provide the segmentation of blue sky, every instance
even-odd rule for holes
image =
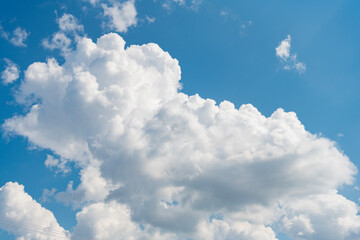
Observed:
[[[19,77],[7,83],[1,85],[0,117],[2,123],[16,115],[25,117],[34,101],[19,102],[15,97],[19,92],[25,96],[22,83],[27,81],[24,72],[33,62],[43,62],[52,57],[61,65],[65,63],[74,64],[66,58],[72,54],[60,49],[51,49],[44,47],[43,41],[60,31],[57,20],[68,13],[77,18],[77,25],[83,25],[83,31],[63,31],[72,41],[69,52],[76,51],[77,38],[88,37],[94,41],[109,32],[117,32],[126,42],[126,46],[154,43],[180,62],[182,92],[190,96],[196,94],[205,99],[214,99],[218,104],[225,100],[230,101],[238,108],[243,104],[251,104],[267,118],[279,108],[295,113],[307,131],[322,139],[330,139],[341,153],[345,154],[355,166],[360,167],[360,124],[359,67],[360,18],[358,12],[360,5],[358,1],[343,0],[317,1],[288,1],[284,0],[260,1],[211,1],[203,0],[194,5],[194,1],[129,1],[136,8],[136,23],[126,27],[126,31],[118,30],[110,18],[104,15],[102,4],[109,6],[123,6],[126,1],[99,1],[93,4],[86,0],[65,1],[36,1],[15,0],[2,3],[0,18],[1,30],[0,46],[1,72],[11,65],[19,69]],[[55,188],[57,192],[65,192],[69,181],[74,181],[74,189],[81,183],[81,171],[86,168],[81,162],[66,155],[59,148],[44,144],[39,138],[30,136],[18,125],[8,132],[3,124],[3,136],[0,141],[0,187],[10,181],[25,185],[25,191],[45,208],[52,211],[61,227],[80,236],[85,236],[84,230],[78,227],[75,215],[99,200],[83,200],[78,207],[71,202],[63,203],[54,194],[45,202],[43,190]],[[138,216],[145,213],[140,211],[131,216],[133,224],[147,224],[151,231],[168,232],[180,237],[202,238],[188,230],[181,230],[150,222]],[[341,195],[359,205],[360,194],[358,187],[360,183],[356,173],[352,184],[344,184],[345,180],[329,190],[337,189]],[[300,239],[300,230],[278,226],[284,220],[262,223],[265,227],[272,227],[278,239]],[[58,173],[44,164],[48,154],[65,159],[72,172]],[[285,60],[276,54],[276,48],[291,35],[289,58]],[[347,235],[340,236],[336,239],[358,239],[360,226]],[[54,130],[53,138],[57,139],[57,121],[44,118]],[[226,203],[216,211],[227,211],[232,221],[236,211],[224,210],[230,208]],[[101,200],[104,205],[117,196],[116,188],[113,193]],[[25,30],[26,36],[21,42],[14,29]],[[101,173],[107,181],[117,179],[101,168]],[[15,239],[3,229],[0,233],[0,239]],[[133,212],[135,207],[117,197],[116,202],[128,204]],[[294,63],[303,63],[304,70],[295,69]],[[294,225],[296,217],[288,215],[286,219]],[[305,239],[312,239],[317,236],[311,230]],[[306,216],[312,221],[311,213],[300,213],[296,216]],[[73,111],[92,111],[86,108],[79,109]],[[194,183],[184,188],[195,189]],[[39,96],[38,103],[47,102]],[[94,239],[95,235],[86,235],[90,239]],[[186,169],[188,165],[184,165],[179,171]],[[248,143],[235,142],[241,146]],[[312,193],[302,197],[308,199]],[[316,222],[312,226],[316,233]],[[328,176],[328,183],[334,179]],[[321,161],[315,157],[311,161]],[[333,167],[330,158],[329,168]],[[253,224],[255,220],[246,220]],[[223,239],[232,239],[230,235]],[[173,186],[179,186],[177,181]],[[300,189],[307,189],[305,185]]]

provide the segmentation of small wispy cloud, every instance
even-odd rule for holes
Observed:
[[[187,7],[188,8],[196,11],[202,3],[202,0],[165,0],[163,1],[162,2],[162,7],[167,10],[169,11],[173,9],[176,5],[183,7]]]
[[[146,17],[145,17],[148,23],[152,23],[155,22],[156,18],[154,17],[150,17],[146,15]]]
[[[305,63],[301,62],[297,59],[297,55],[296,53],[292,54],[291,51],[291,37],[289,34],[286,39],[282,40],[279,45],[275,48],[276,52],[276,55],[280,60],[282,64],[284,70],[294,70],[298,72],[298,73],[302,73],[306,71],[306,67]]]
[[[84,30],[84,29],[83,25],[79,24],[79,22],[77,18],[70,14],[66,14],[66,12],[62,17],[57,19],[57,22],[61,31],[66,32],[83,32]]]
[[[79,35],[83,33],[84,27],[75,16],[66,13],[61,17],[56,20],[59,27],[59,31],[55,32],[52,36],[42,40],[42,44],[45,49],[53,50],[58,49],[65,55],[71,51],[71,47],[73,42],[72,37],[76,39]]]
[[[241,19],[238,15],[234,13],[230,10],[228,8],[224,8],[219,11],[219,15],[226,21],[224,22],[228,22],[235,26],[239,29],[239,32],[242,37],[246,36],[247,29],[253,24],[253,21],[251,20],[245,20]]]
[[[12,83],[18,79],[19,77],[20,71],[18,65],[9,59],[5,58],[4,60],[6,64],[6,67],[4,71],[2,71],[1,75],[2,83],[6,85]]]
[[[1,24],[0,27],[0,36],[4,39],[5,39],[11,43],[15,46],[20,47],[25,47],[27,46],[25,42],[30,34],[30,32],[28,32],[24,29],[20,27],[15,28],[12,33],[5,31]]]

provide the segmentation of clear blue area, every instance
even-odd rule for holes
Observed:
[[[217,101],[228,100],[234,103],[237,107],[245,103],[251,103],[267,117],[279,107],[295,112],[308,131],[321,134],[337,142],[339,147],[360,168],[360,47],[360,1],[348,0],[306,0],[300,1],[278,0],[254,0],[204,1],[197,11],[182,7],[176,7],[169,11],[164,10],[158,2],[142,0],[137,0],[136,5],[140,21],[137,27],[131,28],[126,34],[122,34],[128,45],[154,42],[179,60],[182,71],[183,91],[188,94],[198,94],[204,98],[211,98]],[[0,39],[0,67],[2,72],[5,65],[3,58],[9,58],[19,65],[23,72],[33,61],[44,61],[49,55],[61,59],[57,51],[51,52],[43,49],[40,41],[58,30],[55,10],[60,17],[63,13],[70,13],[77,17],[84,26],[86,34],[94,40],[107,32],[101,26],[101,9],[92,7],[81,0],[46,1],[42,0],[13,0],[2,1],[0,11],[0,22],[4,29],[9,32],[19,26],[31,32],[25,48],[15,47],[4,39]],[[78,181],[76,171],[66,176],[56,175],[44,166],[47,151],[32,148],[24,137],[4,136],[0,141],[0,186],[9,181],[16,181],[25,186],[25,190],[39,202],[44,188],[66,189],[66,182],[71,180]],[[301,74],[294,71],[284,71],[275,54],[275,48],[289,33],[292,38],[292,50],[307,67],[305,73]],[[16,113],[20,113],[24,110],[15,104],[12,97],[14,87],[0,85],[0,123]],[[53,211],[60,224],[70,230],[75,223],[75,213],[68,207],[50,202],[42,205]],[[360,193],[351,186],[340,190],[346,197],[356,202],[360,197]],[[14,239],[6,233],[0,230],[0,239]],[[144,20],[146,15],[157,18],[153,24]],[[227,11],[227,16],[221,16],[219,11]],[[289,239],[281,234],[277,237],[283,240]],[[358,178],[355,185],[360,185]]]

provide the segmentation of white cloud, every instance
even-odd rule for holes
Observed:
[[[57,32],[53,34],[51,38],[43,39],[42,42],[43,47],[46,49],[54,50],[57,49],[61,50],[64,53],[69,53],[67,52],[71,51],[71,44],[72,42],[70,38],[66,36],[67,35],[62,32]]]
[[[360,215],[358,215],[359,207],[353,202],[336,193],[336,191],[333,191],[326,194],[318,194],[310,196],[305,199],[299,199],[286,203],[286,210],[287,216],[284,217],[283,222],[286,231],[292,238],[297,240],[306,239],[310,240],[325,239],[331,240],[344,239],[358,239],[360,235]]]
[[[146,20],[150,23],[151,23],[155,22],[156,18],[154,17],[152,17],[146,16]]]
[[[82,0],[88,2],[93,6],[94,6],[99,2],[102,0]]]
[[[12,83],[18,79],[19,77],[20,72],[19,68],[14,62],[9,59],[6,59],[5,57],[4,61],[6,62],[6,67],[4,71],[2,71],[1,76],[2,81],[3,79],[3,84],[7,85],[8,84]]]
[[[276,49],[276,55],[282,59],[285,60],[289,58],[290,54],[291,40],[291,36],[289,35],[288,34],[287,38],[282,41]]]
[[[294,113],[278,109],[269,117],[263,116],[256,108],[249,104],[237,108],[230,102],[224,101],[218,105],[212,99],[204,99],[197,95],[189,96],[180,92],[181,71],[177,61],[155,44],[135,45],[125,48],[125,41],[118,35],[113,33],[102,36],[96,43],[86,37],[78,40],[76,49],[65,56],[65,62],[61,65],[53,58],[44,63],[36,62],[29,66],[16,98],[19,103],[34,104],[28,113],[8,119],[3,126],[6,131],[26,137],[37,146],[52,150],[55,154],[68,161],[74,161],[80,168],[80,185],[74,188],[70,182],[67,191],[55,194],[58,200],[79,208],[77,233],[87,233],[93,237],[102,235],[98,239],[111,239],[111,234],[117,234],[129,226],[128,238],[140,235],[151,239],[242,239],[274,239],[275,226],[283,225],[283,230],[296,237],[300,233],[321,240],[330,238],[320,235],[325,231],[338,231],[339,239],[353,239],[359,230],[356,204],[337,194],[336,189],[345,184],[352,184],[357,170],[345,155],[328,139],[307,132]],[[97,229],[108,228],[113,218],[117,220],[108,235]],[[209,217],[219,212],[224,218],[209,221]],[[139,233],[139,224],[145,227],[145,231]],[[125,218],[115,218],[118,213]],[[312,206],[319,206],[317,213]],[[334,211],[338,206],[342,211]]]
[[[56,173],[61,173],[65,174],[70,172],[71,170],[70,166],[67,165],[68,161],[65,160],[61,158],[59,159],[52,157],[54,156],[48,155],[45,161],[45,166],[51,169],[56,171]]]
[[[45,49],[54,50],[59,49],[63,55],[67,54],[72,50],[73,40],[76,40],[83,31],[84,29],[83,25],[79,24],[79,22],[77,18],[70,14],[64,14],[63,16],[57,19],[57,22],[59,27],[59,31],[54,33],[51,37],[42,40],[42,44]]]
[[[83,25],[79,24],[78,19],[73,16],[74,15],[68,14],[63,14],[63,16],[62,17],[57,19],[57,22],[61,31],[66,32],[82,32],[84,29]]]
[[[187,7],[194,10],[197,10],[200,5],[202,4],[202,0],[163,0],[162,3],[162,7],[166,9],[167,10],[171,10],[174,6],[175,5],[181,6],[183,7]]]
[[[283,65],[283,69],[288,70],[295,70],[300,73],[302,73],[306,70],[306,66],[305,63],[300,62],[297,58],[297,54],[291,54],[291,37],[289,34],[286,39],[285,39],[275,48],[276,52],[276,57],[277,55],[280,59]]]
[[[61,227],[60,227],[52,213],[48,210],[44,208],[27,194],[24,191],[24,187],[16,183],[9,182],[0,188],[0,228],[1,228],[15,235],[18,240],[51,240],[66,239],[70,240],[70,234]]]
[[[13,30],[12,34],[8,32],[3,29],[2,25],[0,25],[0,36],[5,39],[7,40],[14,45],[20,47],[24,47],[28,46],[25,43],[25,42],[30,34],[30,32],[28,32],[20,27],[17,27],[17,28]]]
[[[214,219],[209,222],[205,221],[200,223],[198,227],[198,233],[197,235],[198,239],[209,239],[240,240],[275,240],[277,239],[274,232],[270,227],[266,227],[262,225],[254,225],[247,222],[237,222],[229,223],[223,220]]]
[[[27,32],[26,30],[19,27],[17,27],[13,32],[12,36],[11,37],[9,40],[13,45],[20,47],[24,47],[28,46],[23,42],[25,42],[30,33],[31,32]]]
[[[112,2],[112,6],[110,6],[106,4],[102,4],[102,7],[104,11],[104,15],[109,18],[108,27],[109,25],[110,29],[115,30],[118,32],[127,32],[128,28],[132,26],[136,26],[137,22],[137,12],[135,6],[135,1],[133,0],[128,0],[128,1],[121,3],[116,2]]]
[[[78,223],[74,231],[75,234],[81,235],[85,237],[98,239],[105,240],[111,240],[115,239],[120,240],[130,240],[139,239],[135,236],[142,234],[139,225],[131,221],[131,214],[130,210],[127,206],[119,204],[114,201],[112,201],[108,203],[96,203],[82,209],[82,211],[76,214],[76,218]]]

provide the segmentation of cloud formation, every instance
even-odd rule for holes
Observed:
[[[57,19],[57,23],[60,31],[54,33],[52,36],[42,40],[42,44],[45,49],[53,50],[57,49],[60,50],[63,55],[68,54],[72,50],[73,44],[73,40],[79,37],[79,35],[83,33],[84,29],[83,25],[80,24],[77,18],[70,14],[65,13],[63,16]]]
[[[18,79],[19,77],[20,72],[19,68],[14,62],[9,59],[5,58],[4,60],[6,64],[6,68],[2,71],[1,76],[3,83],[4,84],[6,85],[12,83]]]
[[[24,192],[24,187],[16,183],[9,182],[0,188],[0,228],[1,228],[15,235],[18,240],[53,240],[66,239],[70,240],[70,236],[69,232],[60,227],[52,213],[48,210],[44,208],[34,200],[28,194]]]
[[[20,47],[25,47],[27,46],[25,42],[30,34],[30,32],[28,32],[24,29],[20,27],[18,27],[15,29],[14,29],[12,33],[10,33],[4,30],[1,24],[0,26],[0,36],[3,38],[7,40],[15,46]]]
[[[298,239],[352,239],[359,236],[359,225],[358,206],[337,193],[337,188],[345,184],[352,184],[357,170],[347,157],[336,146],[331,140],[307,132],[294,113],[278,109],[270,117],[265,117],[252,105],[248,104],[235,108],[233,103],[226,101],[217,104],[211,99],[204,99],[197,95],[189,96],[181,92],[181,71],[178,62],[156,44],[135,45],[125,48],[125,42],[119,35],[112,33],[101,37],[95,42],[87,38],[79,38],[76,49],[65,56],[65,61],[61,66],[55,59],[31,64],[25,72],[25,77],[16,96],[18,103],[32,106],[29,112],[6,120],[3,127],[7,132],[24,136],[39,147],[50,150],[61,157],[61,161],[47,161],[51,166],[61,168],[67,162],[73,162],[82,169],[78,187],[69,182],[68,188],[56,194],[56,199],[79,209],[75,233],[103,240],[118,236],[125,239],[256,239],[276,239],[275,232],[282,231]],[[279,55],[288,59],[286,44],[279,48]]]
[[[109,18],[109,20],[107,24],[110,29],[116,31],[120,33],[123,32],[127,32],[128,28],[132,26],[136,26],[137,22],[137,12],[135,6],[135,0],[129,0],[122,3],[116,2],[117,1],[112,2],[112,5],[104,4],[101,5],[104,11],[104,16]]]
[[[306,70],[306,66],[305,63],[300,62],[297,58],[297,54],[292,54],[290,53],[291,47],[291,37],[289,34],[286,39],[282,40],[279,45],[275,48],[276,52],[276,56],[280,59],[283,66],[283,69],[288,70],[294,70],[300,73],[302,73]]]

